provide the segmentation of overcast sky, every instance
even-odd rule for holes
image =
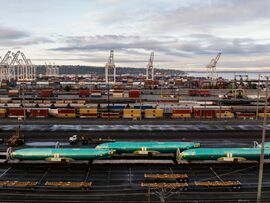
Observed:
[[[207,64],[219,52],[223,52],[216,70],[246,71],[250,70],[259,71],[270,71],[270,0],[264,0],[11,0],[0,0],[1,5],[0,20],[0,55],[2,56],[9,50],[13,51],[20,50],[24,52],[27,57],[31,58],[34,64],[43,64],[47,61],[59,64],[105,65],[111,48],[115,50],[115,62],[117,66],[142,67],[146,66],[151,51],[155,51],[155,66],[159,68],[172,68],[182,70],[197,70],[204,71]]]

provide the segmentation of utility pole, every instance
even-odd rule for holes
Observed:
[[[107,86],[107,106],[108,120],[110,120],[110,86],[108,81]]]
[[[266,118],[268,102],[268,81],[269,79],[267,75],[266,80],[266,88],[265,97],[264,114],[263,126],[262,133],[262,139],[261,146],[260,161],[259,172],[258,185],[257,198],[257,202],[261,202],[262,184],[263,175],[264,159],[264,144],[265,140],[266,126]]]
[[[260,82],[261,74],[259,74],[258,85],[257,99],[256,110],[256,120],[258,120],[259,105],[260,90]]]

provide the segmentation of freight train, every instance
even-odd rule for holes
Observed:
[[[25,160],[44,160],[57,162],[79,160],[87,160],[109,158],[115,154],[128,153],[151,155],[154,153],[174,153],[180,160],[191,161],[205,161],[209,160],[214,161],[227,161],[231,162],[251,160],[258,161],[260,157],[261,150],[260,146],[252,148],[200,148],[200,143],[190,142],[112,142],[108,143],[104,143],[96,146],[96,148],[28,148],[20,149],[13,151],[10,147],[7,151],[7,155],[8,159]],[[270,144],[265,142],[264,156],[266,159],[270,159]]]
[[[76,103],[75,105],[71,103],[57,103],[52,105],[50,104],[23,104],[25,105],[11,103],[11,104],[0,104],[0,118],[47,118],[49,117],[62,118],[125,118],[129,119],[158,118],[191,119],[189,118],[200,119],[228,119],[232,118],[249,119],[254,119],[256,116],[257,106],[220,106],[208,105],[192,106],[179,104],[163,105],[154,103],[144,104],[109,104],[111,105],[103,104],[82,104]],[[263,106],[259,106],[258,111],[258,117],[263,117]],[[270,111],[267,112],[267,117],[270,117]]]
[[[109,143],[104,143],[96,146],[96,148],[28,148],[20,149],[13,151],[10,147],[7,152],[7,156],[9,159],[28,160],[35,160],[58,161],[87,160],[97,159],[109,157],[115,153],[144,153],[174,153],[178,150],[182,151],[186,149],[190,149],[195,147],[199,147],[200,145],[199,143],[187,142],[111,142]]]

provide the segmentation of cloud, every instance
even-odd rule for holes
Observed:
[[[52,43],[53,41],[53,40],[46,37],[35,36],[29,32],[28,32],[10,27],[0,26],[0,45],[2,46],[11,47],[18,46],[26,46],[35,44],[46,43]]]
[[[124,53],[143,54],[147,52],[153,51],[168,55],[182,57],[190,57],[196,55],[212,55],[218,52],[221,52],[228,55],[239,55],[266,54],[270,53],[270,43],[265,40],[263,42],[249,38],[223,38],[207,34],[193,34],[182,37],[169,37],[171,36],[155,37],[128,36],[120,35],[112,35],[82,36],[72,36],[61,40],[67,45],[50,49],[51,51],[74,52],[83,52],[106,51],[113,49]]]
[[[165,34],[163,33],[176,34],[180,34],[194,32],[201,32],[210,33],[214,30],[221,28],[243,26],[243,25],[265,20],[269,22],[270,13],[268,11],[270,4],[269,0],[213,0],[184,0],[180,1],[174,0],[170,0],[169,4],[167,0],[159,0],[157,1],[151,0],[147,2],[140,0],[132,0],[128,1],[117,1],[112,4],[102,1],[101,2],[106,3],[106,6],[102,6],[95,10],[86,14],[85,19],[82,19],[83,25],[89,28],[89,32],[92,34],[96,34],[95,29],[104,34],[114,33],[121,34],[127,33],[136,35],[144,33],[144,35]]]
[[[184,6],[181,4],[174,7],[176,8],[164,9],[158,10],[158,12],[152,12],[147,16],[145,16],[144,22],[138,25],[143,25],[142,30],[147,31],[151,33],[166,33],[193,32],[204,31],[208,33],[218,28],[223,27],[230,27],[242,25],[246,23],[256,22],[260,21],[265,20],[269,21],[270,14],[268,10],[270,6],[270,0],[259,0],[261,1],[253,0],[223,0],[225,1],[217,0],[211,0],[209,1],[193,1],[188,5]]]
[[[28,32],[19,30],[14,28],[8,27],[0,26],[0,40],[11,40],[20,39],[25,37],[29,37],[31,35]]]

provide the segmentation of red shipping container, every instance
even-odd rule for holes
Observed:
[[[256,114],[255,113],[243,112],[245,113],[240,112],[236,112],[237,117],[240,118],[255,118]]]
[[[44,90],[46,89],[40,91],[40,96],[43,97],[52,97],[53,95],[53,90],[49,89]]]
[[[13,96],[18,96],[19,94],[19,90],[9,90],[8,93],[8,95],[12,97]]]
[[[79,96],[82,97],[88,97],[90,95],[90,91],[88,90],[79,90]]]
[[[129,93],[129,97],[132,98],[139,98],[141,93],[141,91],[139,90],[130,90]]]
[[[192,113],[192,109],[174,109],[173,112],[173,114],[188,114]]]
[[[11,108],[9,109],[8,110],[8,116],[11,117],[25,117],[26,110],[23,108]]]
[[[38,117],[36,118],[40,117],[44,117],[42,118],[48,117],[49,112],[48,109],[31,109],[30,112],[30,117]]]
[[[215,110],[207,109],[198,109],[194,110],[194,117],[197,118],[214,118],[215,116]]]
[[[75,114],[76,113],[75,109],[58,109],[58,114]]]

